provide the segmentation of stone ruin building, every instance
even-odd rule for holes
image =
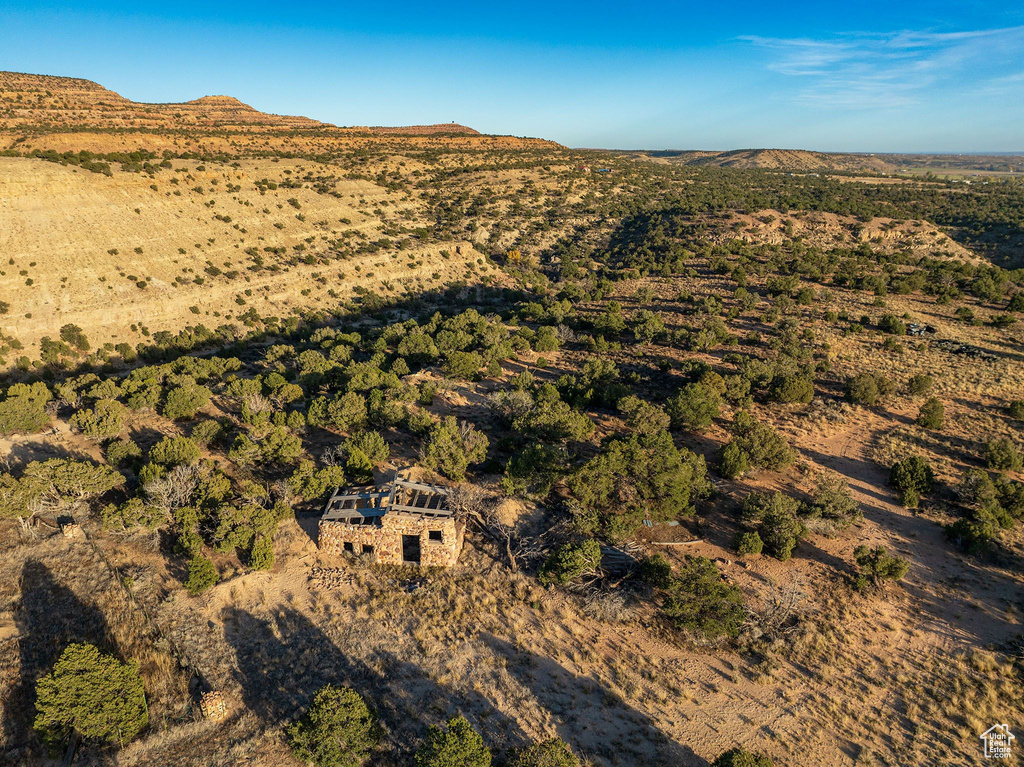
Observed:
[[[321,550],[333,554],[363,555],[380,564],[402,564],[427,567],[455,565],[464,543],[465,521],[456,517],[449,504],[449,489],[438,485],[417,482],[398,476],[392,481],[376,486],[342,488],[335,491],[328,502],[319,524],[318,545]]]

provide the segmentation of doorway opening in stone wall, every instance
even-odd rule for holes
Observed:
[[[420,563],[420,537],[416,535],[402,535],[402,542],[403,561],[407,563]]]

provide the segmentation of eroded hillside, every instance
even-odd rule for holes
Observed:
[[[0,245],[6,260],[0,275],[0,290],[10,308],[3,320],[4,331],[31,345],[68,322],[87,328],[93,341],[139,343],[149,333],[203,323],[212,328],[239,320],[252,309],[262,316],[286,317],[308,306],[336,307],[362,290],[389,301],[454,282],[478,280],[494,270],[467,241],[420,243],[408,230],[424,225],[423,205],[368,180],[339,177],[335,167],[302,161],[246,161],[223,165],[182,160],[156,176],[120,172],[113,177],[32,159],[0,158],[0,214],[9,224],[0,233]]]

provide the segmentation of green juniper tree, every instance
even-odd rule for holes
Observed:
[[[297,758],[316,767],[360,767],[379,744],[384,734],[376,715],[366,704],[360,695],[350,688],[327,685],[317,692],[309,708],[301,718],[286,729],[293,752]]]
[[[890,484],[898,490],[900,495],[900,503],[907,508],[915,508],[919,505],[920,497],[931,492],[934,481],[934,472],[926,459],[920,456],[914,455],[895,463],[891,468],[890,477]]]
[[[939,399],[932,397],[925,401],[920,408],[916,423],[924,428],[932,430],[938,430],[942,428],[944,421],[945,413],[945,409],[942,403]]]
[[[539,580],[544,585],[555,583],[563,585],[579,578],[586,573],[595,571],[601,562],[601,551],[599,543],[594,539],[588,539],[578,543],[569,543],[558,548],[547,560],[540,569]]]
[[[718,756],[710,767],[773,767],[773,761],[767,756],[756,752],[752,752],[742,747],[737,747],[724,752]]]
[[[57,747],[75,732],[87,739],[94,739],[123,746],[134,738],[148,723],[148,711],[143,685],[136,662],[125,663],[89,644],[71,644],[64,651],[51,672],[38,681],[36,687],[36,716],[34,727],[51,747]]]
[[[511,760],[510,767],[581,767],[581,763],[566,743],[557,737],[542,742],[534,744],[518,752]]]
[[[433,425],[428,432],[423,449],[422,456],[424,465],[456,481],[464,480],[469,465],[483,460],[486,456],[489,440],[485,435],[468,422],[458,422],[454,416],[447,416],[441,421]]]
[[[721,636],[736,637],[746,616],[742,595],[738,588],[725,582],[712,561],[704,557],[691,557],[678,573],[668,578],[667,594],[663,607],[665,614],[676,627],[692,631],[713,639]]]
[[[887,581],[897,582],[902,579],[909,569],[909,562],[905,559],[890,555],[884,547],[880,546],[873,548],[863,545],[856,547],[854,557],[860,571],[853,586],[858,590],[864,590],[870,587],[875,589]]]
[[[491,752],[466,718],[460,715],[449,720],[445,727],[431,726],[425,741],[415,754],[414,761],[415,767],[490,767],[492,759]]]

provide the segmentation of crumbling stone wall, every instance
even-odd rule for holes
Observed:
[[[224,695],[221,691],[210,691],[203,694],[200,701],[200,710],[203,717],[216,721],[220,721],[227,717],[228,713],[227,701]]]
[[[59,521],[61,532],[65,538],[72,539],[79,539],[84,538],[84,533],[81,527],[77,522],[70,518],[67,518]]]
[[[355,555],[366,554],[381,564],[409,564],[403,560],[403,536],[412,535],[419,537],[420,559],[419,564],[424,567],[451,566],[457,562],[464,543],[465,523],[452,518],[434,518],[391,512],[380,517],[380,525],[354,525],[335,520],[321,520],[319,526],[318,545],[321,550],[336,555],[347,553]],[[346,549],[345,543],[350,544],[350,548]],[[435,540],[439,533],[441,540]]]

